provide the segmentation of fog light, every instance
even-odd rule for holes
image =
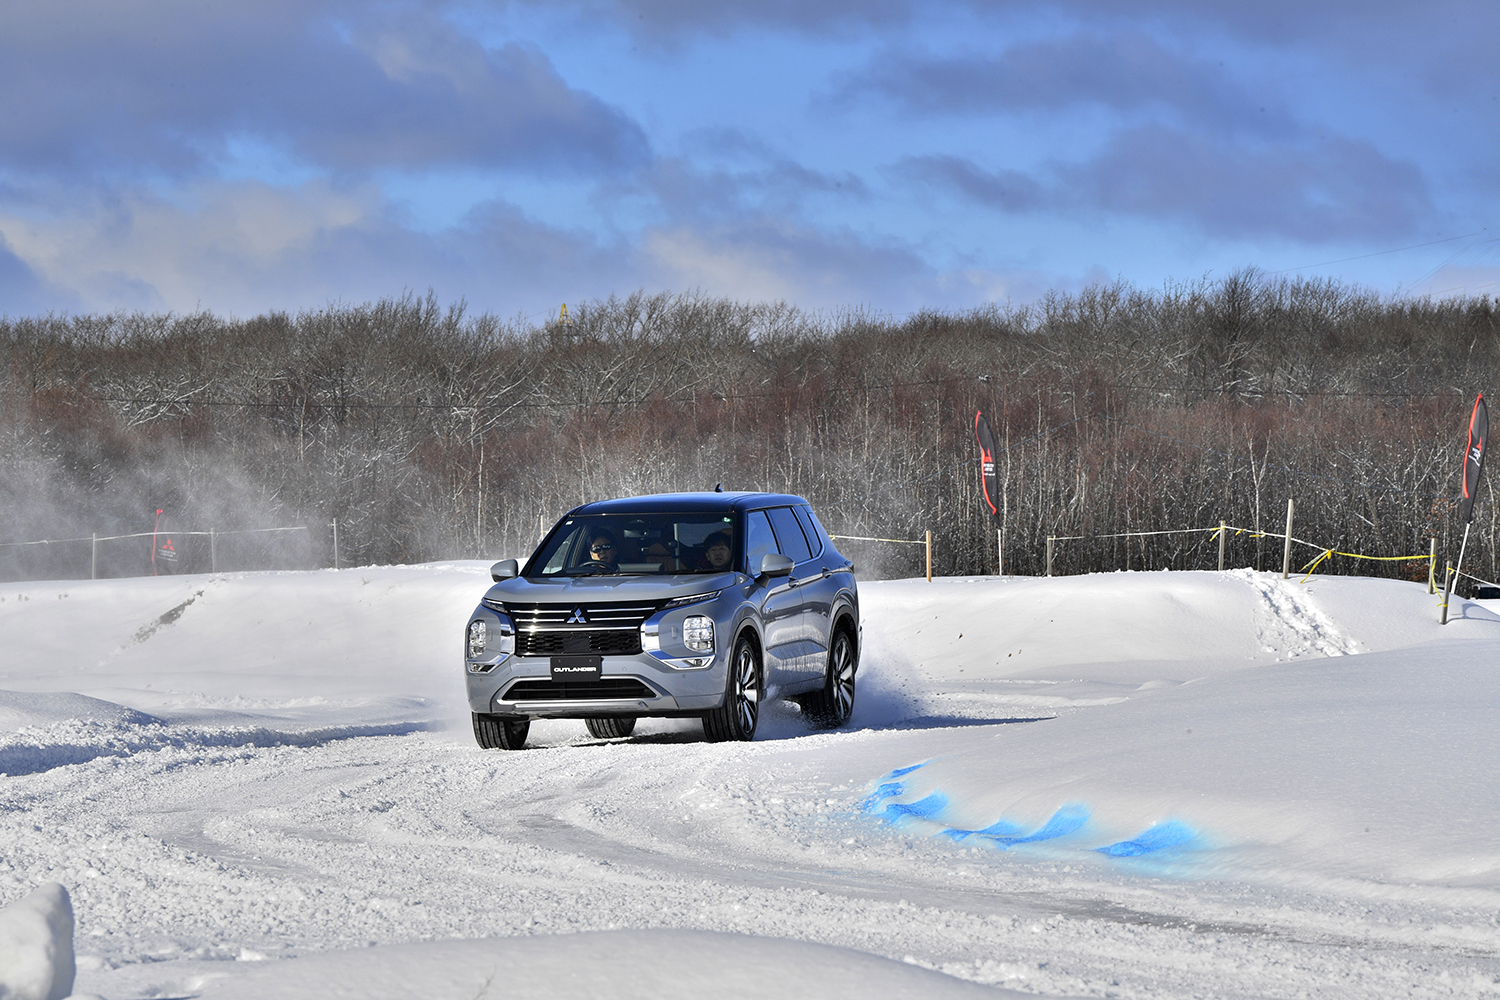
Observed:
[[[468,631],[468,654],[470,658],[478,658],[485,654],[487,643],[487,623],[482,620],[471,621]]]
[[[683,635],[684,645],[689,649],[696,651],[711,651],[714,647],[713,620],[705,616],[695,616],[686,617],[683,627]]]

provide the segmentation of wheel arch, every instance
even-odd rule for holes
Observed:
[[[764,671],[765,647],[759,624],[755,616],[747,614],[738,620],[731,632],[734,638],[730,645],[730,650],[743,638],[748,637],[754,648]]]
[[[833,624],[830,636],[830,646],[833,634],[842,629],[846,631],[854,648],[855,669],[858,670],[861,650],[861,632],[859,628],[854,608],[848,604],[841,604],[835,608],[833,615]]]

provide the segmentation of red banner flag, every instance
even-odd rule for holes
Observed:
[[[1487,446],[1488,428],[1487,407],[1481,393],[1476,400],[1470,420],[1468,442],[1463,473],[1463,493],[1460,505],[1461,520],[1466,524],[1472,521],[1473,507],[1482,476],[1485,450]]]
[[[995,439],[981,411],[976,411],[975,431],[980,449],[981,483],[985,500],[993,516],[998,515],[999,511],[997,500],[999,492],[995,461]]]

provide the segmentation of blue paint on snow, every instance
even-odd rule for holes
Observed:
[[[942,832],[957,842],[971,836],[1002,837],[1013,837],[1023,833],[1023,828],[1003,820],[1001,820],[981,830],[966,830],[950,829]]]
[[[947,797],[940,793],[935,792],[913,803],[891,803],[885,806],[884,817],[894,820],[911,817],[922,819],[931,819],[948,805]]]
[[[882,804],[888,799],[902,795],[905,791],[904,784],[897,782],[887,782],[882,784],[870,795],[860,802],[860,808],[867,812],[880,812]]]
[[[1089,808],[1080,803],[1068,803],[1059,808],[1041,828],[1030,834],[1025,835],[1009,832],[988,832],[1005,824],[998,823],[984,831],[977,831],[976,834],[1004,848],[1016,845],[1056,839],[1075,832],[1085,824],[1091,815]]]
[[[1132,840],[1124,841],[1096,849],[1100,853],[1113,857],[1134,857],[1153,853],[1184,844],[1196,838],[1196,832],[1185,824],[1174,819],[1150,828]]]
[[[860,803],[861,811],[892,823],[913,819],[928,821],[943,827],[936,832],[956,842],[981,842],[1006,851],[1014,846],[1057,840],[1081,831],[1092,817],[1091,808],[1080,802],[1066,803],[1056,810],[1042,826],[1030,832],[1016,823],[1001,818],[983,829],[970,830],[944,826],[939,817],[950,805],[947,795],[937,790],[914,802],[890,801],[908,794],[907,784],[895,779],[924,767],[926,762],[891,771],[880,779],[875,789]],[[1109,857],[1128,858],[1160,854],[1199,840],[1199,831],[1178,820],[1169,820],[1150,827],[1135,837],[1091,850]]]
[[[883,776],[874,792],[861,801],[860,808],[867,813],[881,813],[884,801],[905,794],[905,785],[893,780],[924,767],[927,762],[920,763],[896,769]]]
[[[957,842],[971,837],[980,837],[1004,849],[1015,845],[1056,839],[1077,831],[1087,822],[1091,814],[1087,807],[1079,803],[1068,803],[1057,810],[1042,827],[1029,834],[1025,833],[1024,828],[1004,820],[1000,820],[981,830],[948,829],[941,832]]]

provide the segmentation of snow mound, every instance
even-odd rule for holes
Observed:
[[[1449,627],[1438,625],[1438,598],[1426,593],[1425,584],[1357,578],[1316,578],[1308,584],[1242,568],[1224,572],[1125,572],[1061,578],[949,578],[879,582],[860,586],[867,657],[886,672],[952,683],[1012,679],[1089,680],[1135,684],[1160,679],[1185,680],[1224,670],[1292,660],[1401,648],[1427,641],[1460,637],[1500,638],[1500,617],[1477,604],[1455,599]]]
[[[1441,595],[1428,595],[1425,585],[1396,580],[1352,577],[1316,577],[1304,584],[1296,584],[1353,640],[1360,651],[1377,652],[1411,647],[1429,642],[1475,637],[1495,637],[1500,634],[1500,616],[1495,613],[1496,602],[1471,601],[1452,596],[1448,625],[1439,624]]]
[[[1487,900],[1500,888],[1500,851],[1495,846],[1492,811],[1478,806],[1500,752],[1493,707],[1500,699],[1500,640],[1454,639],[1405,650],[1278,664],[1139,691],[1122,704],[1027,725],[999,727],[980,742],[934,734],[918,745],[926,754],[871,781],[863,810],[883,820],[953,839],[963,846],[1172,859],[1178,874],[1204,876],[1210,869],[1253,877],[1268,875],[1325,890],[1339,880],[1483,890]]]
[[[0,596],[0,648],[22,654],[0,660],[0,688],[18,691],[55,691],[62,685],[155,714],[164,708],[221,707],[234,698],[267,705],[298,698],[309,689],[321,698],[343,700],[423,694],[449,714],[464,713],[463,680],[453,665],[462,661],[462,628],[489,583],[487,562],[430,566],[396,566],[284,573],[250,573],[32,583]]]
[[[48,882],[21,899],[0,910],[0,998],[7,1000],[61,1000],[71,994],[75,976],[73,941],[74,919],[69,893],[60,883]]]
[[[318,955],[272,963],[203,985],[202,1000],[330,1000],[345,997],[367,1000],[472,1000],[477,997],[547,998],[551,1000],[667,1000],[801,998],[902,1000],[906,998],[1018,998],[1031,995],[978,985],[917,966],[834,946],[743,935],[681,930],[608,931],[536,937],[424,943]]]
[[[61,721],[79,720],[110,724],[147,725],[161,721],[146,714],[106,700],[69,692],[55,693],[34,693],[0,690],[0,732],[47,725]]]

